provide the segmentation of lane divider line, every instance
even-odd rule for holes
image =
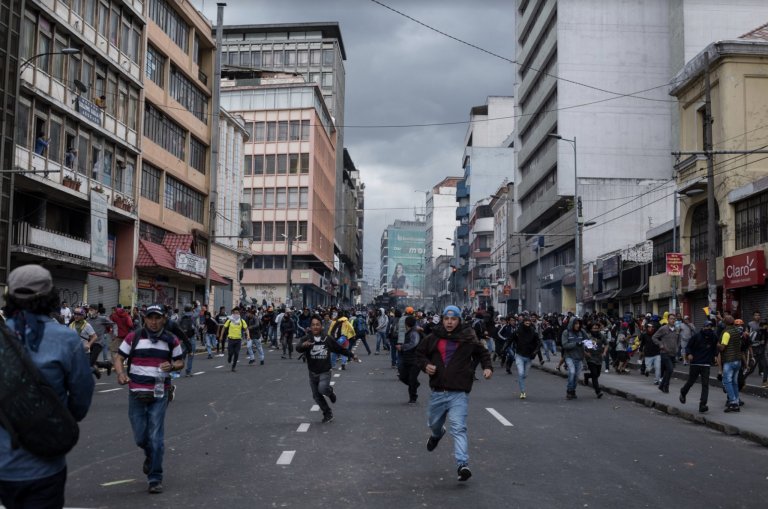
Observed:
[[[333,386],[337,383],[335,381],[331,381],[330,384],[332,386]]]
[[[503,426],[511,427],[514,425],[510,422],[498,412],[495,409],[491,408],[486,408],[487,411],[500,422]]]
[[[290,465],[295,455],[296,451],[283,451],[278,459],[276,463],[278,465]]]
[[[121,387],[117,388],[109,389],[98,391],[100,393],[105,393],[117,391],[122,390],[122,388]]]
[[[225,367],[222,365],[218,366],[216,366],[215,369],[219,369]]]
[[[307,432],[308,431],[310,427],[310,423],[301,423],[296,431],[301,433],[303,432]]]
[[[311,412],[315,412],[320,411],[320,409],[319,405],[313,405],[310,410]]]
[[[193,373],[194,376],[203,374],[206,372],[204,371],[201,371]]]
[[[342,375],[340,374],[334,374],[333,376],[334,378],[338,378]]]
[[[124,480],[120,480],[104,483],[101,484],[102,487],[115,486],[113,485],[125,484],[130,483],[135,481],[135,479],[126,479]]]

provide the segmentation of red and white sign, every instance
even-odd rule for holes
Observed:
[[[667,275],[672,276],[678,276],[678,277],[683,275],[683,253],[666,253],[666,271]]]
[[[763,250],[758,250],[739,255],[728,257],[724,259],[724,269],[723,288],[735,288],[759,285],[764,285],[766,277],[766,271],[765,256]]]

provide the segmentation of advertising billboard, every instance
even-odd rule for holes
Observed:
[[[389,229],[388,241],[387,283],[390,294],[399,297],[421,298],[424,284],[426,245],[426,231],[422,229]]]

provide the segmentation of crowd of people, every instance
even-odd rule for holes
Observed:
[[[768,323],[757,311],[748,324],[728,314],[712,316],[696,327],[688,317],[672,314],[616,317],[597,313],[580,317],[567,313],[497,315],[492,307],[474,312],[449,305],[439,313],[412,309],[379,309],[323,307],[297,309],[266,304],[213,312],[199,302],[187,304],[180,310],[156,304],[128,309],[118,305],[108,313],[99,305],[69,307],[66,302],[60,304],[49,271],[31,264],[11,272],[4,316],[9,331],[27,348],[28,354],[77,420],[86,417],[95,379],[114,372],[119,384],[129,386],[128,414],[135,442],[144,452],[143,472],[147,477],[149,493],[162,493],[165,413],[176,392],[173,378],[193,375],[194,356],[226,357],[229,369],[236,374],[243,345],[249,365],[265,364],[265,350],[276,351],[285,362],[295,358],[307,364],[312,396],[323,414],[322,423],[332,422],[337,395],[331,383],[331,370],[346,370],[349,362],[357,361],[358,342],[369,355],[387,355],[399,381],[407,386],[408,404],[417,405],[421,374],[428,376],[430,392],[427,413],[429,432],[426,449],[433,451],[447,432],[453,437],[458,481],[470,479],[466,424],[469,394],[478,374],[489,380],[496,366],[511,375],[515,368],[520,399],[528,398],[526,380],[532,363],[556,362],[555,370],[567,369],[565,398],[575,400],[579,381],[593,389],[596,398],[601,398],[600,373],[629,374],[632,364],[664,393],[669,393],[674,365],[680,363],[689,367],[689,377],[678,393],[683,404],[696,381],[702,382],[698,411],[707,413],[710,370],[715,369],[726,394],[724,412],[739,412],[744,403],[739,392],[755,369],[762,375],[762,387],[768,387]],[[66,470],[64,458],[40,458],[13,445],[9,435],[0,428],[0,498],[6,507],[30,507],[43,498],[63,503]]]

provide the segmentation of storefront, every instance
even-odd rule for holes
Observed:
[[[756,310],[765,314],[768,306],[768,290],[765,285],[766,273],[765,255],[763,250],[756,250],[729,257],[724,258],[723,285],[725,292],[725,310],[748,321]]]
[[[691,317],[695,326],[699,328],[707,317],[705,310],[708,306],[707,283],[707,260],[699,260],[683,266],[683,273],[681,281],[682,305],[683,313]],[[718,307],[720,307],[721,298],[720,293],[720,287],[718,287]]]

